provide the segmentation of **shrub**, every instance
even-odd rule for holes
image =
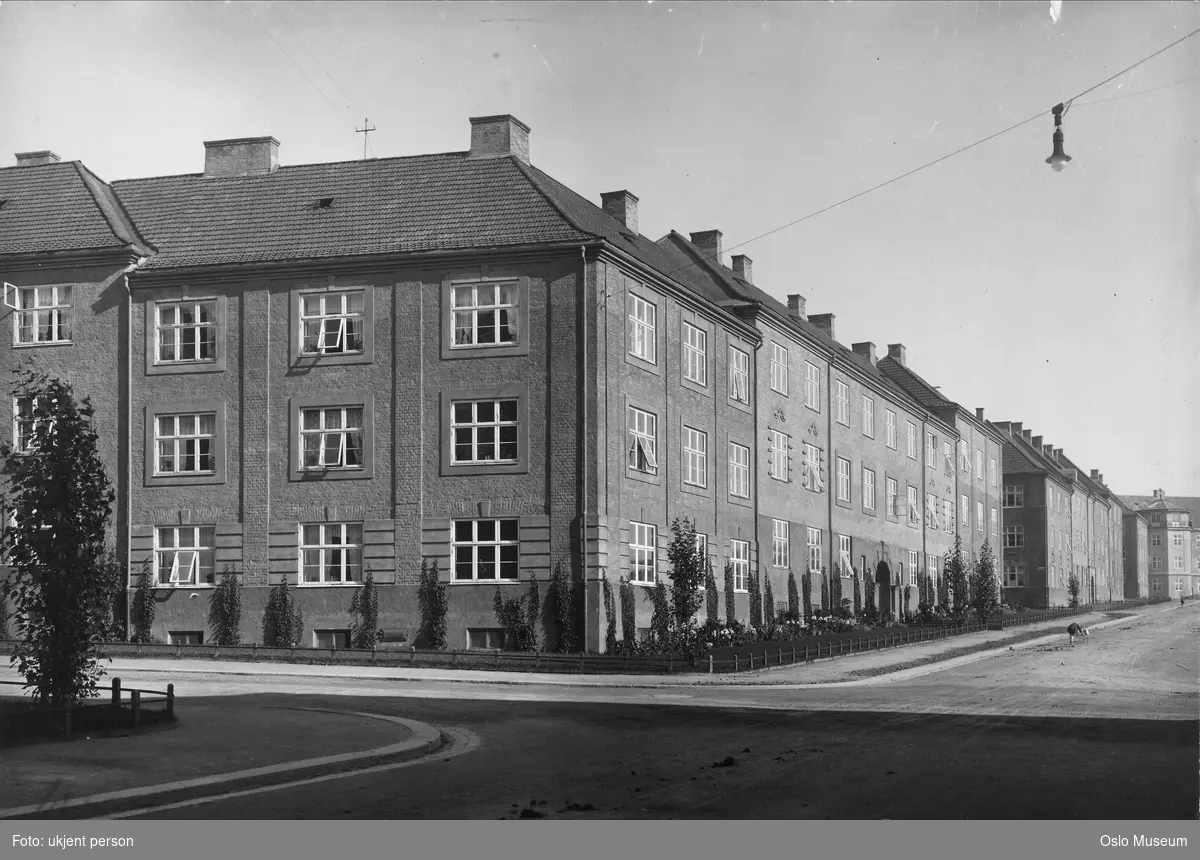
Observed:
[[[718,619],[719,607],[719,600],[715,577],[712,570],[711,560],[709,558],[706,562],[705,582],[704,580],[706,612],[706,620],[710,621],[714,621]]]
[[[760,582],[760,574],[758,570],[754,570],[748,574],[747,588],[748,592],[748,625],[752,627],[762,626],[764,613],[762,584],[768,578],[764,576]],[[739,623],[735,616],[734,623]]]
[[[832,605],[831,600],[831,594],[830,577],[825,569],[821,569],[819,573],[821,577],[821,607],[824,614],[829,614]]]
[[[526,608],[527,616],[526,621],[531,639],[531,650],[537,650],[537,628],[542,609],[540,591],[540,587],[535,577],[530,574],[529,588],[526,596],[527,604]],[[607,591],[607,596],[611,601],[611,588]],[[604,579],[605,588],[608,580]]]
[[[555,626],[557,633],[557,652],[564,653],[576,650],[576,626],[574,590],[569,573],[564,571],[561,562],[557,562],[553,571],[550,587],[553,601]]]
[[[704,582],[706,570],[705,555],[697,545],[695,527],[686,518],[674,520],[672,526],[673,537],[668,547],[668,558],[671,565],[670,578],[672,582],[671,596],[675,625],[682,628],[689,624],[700,607],[702,599],[700,589]]]
[[[969,587],[967,567],[963,554],[961,537],[956,534],[953,552],[946,556],[944,567],[944,577],[947,582],[952,602],[952,608],[951,613],[955,620],[960,622],[964,620],[969,604]]]
[[[1080,605],[1081,583],[1073,569],[1068,578],[1069,608],[1078,609]]]
[[[0,640],[7,640],[9,637],[8,624],[8,602],[7,579],[0,582]]]
[[[669,633],[671,624],[671,608],[665,584],[660,579],[656,583],[652,593],[652,604],[653,608],[651,626],[653,637],[656,642],[666,642]]]
[[[616,633],[616,608],[611,583],[605,572],[601,578],[606,621],[605,651],[612,654],[616,649],[617,640]]]
[[[131,602],[131,620],[133,628],[130,640],[136,643],[147,644],[153,641],[151,631],[154,619],[156,607],[154,596],[154,584],[149,564],[143,564],[138,576]]]
[[[999,615],[1000,613],[994,562],[989,543],[985,540],[973,570],[971,586],[971,607],[981,623],[986,623]]]
[[[809,623],[813,617],[812,596],[812,571],[807,568],[803,575],[801,584],[802,588],[803,612],[803,616],[805,623]]]
[[[861,617],[863,609],[862,598],[862,582],[858,574],[854,575],[852,584],[853,588],[853,617],[857,618]]]
[[[636,645],[636,596],[633,585],[622,576],[620,583],[622,641],[629,647]]]
[[[448,606],[446,587],[440,580],[437,558],[431,565],[422,560],[418,590],[418,604],[422,619],[420,633],[428,649],[441,650],[446,648],[446,618]]]
[[[724,567],[723,576],[726,622],[731,625],[736,619],[736,600],[734,586],[734,574],[731,562],[727,560]],[[753,609],[751,613],[753,616]]]
[[[223,646],[235,646],[241,643],[240,628],[242,613],[241,584],[240,578],[227,566],[217,586],[209,595],[208,623],[212,631],[213,644]]]
[[[863,585],[865,597],[864,615],[870,624],[877,622],[879,618],[879,614],[876,602],[877,583],[873,577],[864,576]]]
[[[776,624],[777,615],[777,611],[775,607],[775,600],[770,575],[764,576],[764,602],[767,608],[761,626],[765,627],[768,631],[774,628]]]
[[[787,619],[790,621],[798,621],[800,617],[800,600],[795,577],[794,572],[789,569],[787,584],[787,592],[788,602]],[[775,616],[775,610],[772,605],[772,616]]]
[[[534,650],[536,645],[533,629],[529,622],[529,615],[527,611],[527,597],[506,597],[501,586],[497,585],[495,591],[493,605],[495,617],[504,631],[503,648],[510,651],[526,652]]]
[[[303,634],[303,618],[301,609],[285,577],[282,581],[271,589],[264,611],[263,624],[263,634],[264,644],[276,647],[295,647],[300,644]]]
[[[378,619],[378,591],[373,579],[373,574],[368,570],[362,586],[356,590],[351,600],[350,611],[351,619],[351,643],[353,648],[365,650],[374,650],[381,636]]]

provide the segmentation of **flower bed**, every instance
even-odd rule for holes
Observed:
[[[5,744],[40,739],[63,739],[68,737],[65,709],[43,707],[28,699],[11,697],[0,699],[0,736]],[[90,736],[121,731],[128,731],[153,725],[174,723],[177,717],[163,708],[141,708],[135,728],[132,706],[115,707],[109,703],[96,700],[76,705],[71,709],[70,736]]]

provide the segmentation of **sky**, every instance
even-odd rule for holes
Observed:
[[[800,292],[810,313],[835,313],[838,341],[906,344],[909,366],[969,410],[982,406],[991,420],[1020,421],[1121,494],[1200,494],[1200,34],[1077,99],[1064,118],[1069,168],[1056,174],[1048,166],[1055,104],[1076,96],[1200,27],[1200,1],[1064,2],[1056,24],[1048,0],[1033,2],[512,3],[284,2],[1,2],[0,7],[0,165],[14,164],[12,153],[45,149],[82,161],[105,180],[201,172],[205,140],[273,134],[283,165],[361,159],[369,119],[369,156],[386,157],[466,150],[471,116],[510,113],[529,125],[532,163],[598,204],[601,192],[626,189],[639,196],[642,234],[723,230],[726,251],[752,257],[755,283],[778,297]],[[801,223],[793,222],[1044,112],[1034,121]]]

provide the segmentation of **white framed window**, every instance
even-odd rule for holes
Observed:
[[[942,500],[942,519],[943,517],[942,527],[946,532],[953,533],[954,529],[954,508],[952,499],[947,498]]]
[[[824,486],[821,464],[821,450],[812,444],[805,443],[804,452],[804,488],[814,492],[823,492]]]
[[[729,397],[735,401],[749,404],[749,360],[746,352],[730,345],[729,350]]]
[[[155,461],[155,475],[187,475],[212,474],[216,472],[215,449],[216,413],[210,413],[154,415]]]
[[[969,499],[967,495],[963,494],[960,500],[960,527],[969,531],[970,523],[970,516]]]
[[[1026,585],[1026,571],[1024,562],[1006,560],[1004,563],[1004,584],[1008,587],[1022,587]],[[1056,579],[1057,570],[1052,570],[1052,582]]]
[[[215,528],[211,526],[189,526],[156,527],[154,535],[155,543],[154,549],[157,574],[157,585],[162,586],[198,586],[215,584]]]
[[[707,487],[707,434],[685,425],[683,429],[683,457],[684,479],[685,483],[699,487]]]
[[[895,412],[889,409],[885,411],[886,446],[896,451],[898,446],[897,435],[897,427],[896,423],[897,417]]]
[[[683,354],[684,374],[685,378],[701,386],[707,386],[707,331],[684,321],[683,326]]]
[[[364,352],[364,293],[360,290],[346,292],[305,294],[300,297],[300,354],[307,356],[338,355]]]
[[[786,521],[775,519],[773,522],[772,565],[777,568],[788,568],[790,564],[790,523]]]
[[[635,582],[652,584],[657,581],[656,564],[656,529],[654,525],[636,522],[630,522],[630,567],[631,581]]]
[[[851,560],[851,540],[850,536],[840,534],[838,540],[839,544],[838,553],[840,566],[842,570],[842,575],[848,577],[853,575],[853,568]]]
[[[1024,489],[1023,485],[1009,485],[1004,487],[1003,500],[1003,507],[1008,508],[1018,508],[1024,506]],[[1052,495],[1055,491],[1051,490]]]
[[[896,480],[892,478],[886,478],[886,512],[888,516],[893,518],[897,517],[898,486]]]
[[[1005,526],[1004,533],[1003,544],[1004,548],[1019,548],[1024,546],[1024,529],[1022,525],[1015,525],[1013,526]]]
[[[1174,579],[1175,587],[1175,593],[1182,593],[1183,588],[1182,587],[1182,579]]]
[[[969,474],[971,470],[971,463],[970,459],[969,446],[966,440],[959,440],[959,449],[960,471],[964,474]]]
[[[452,549],[455,581],[505,581],[516,582],[519,578],[519,523],[517,519],[489,519],[467,519],[454,521]]]
[[[519,285],[517,281],[487,282],[454,285],[451,289],[452,319],[453,338],[451,348],[460,348],[500,346],[510,346],[518,342],[518,307]]]
[[[363,465],[363,406],[350,407],[318,407],[301,409],[301,441],[302,469],[361,469]],[[459,433],[455,430],[455,457],[462,457],[457,444]]]
[[[934,494],[926,493],[925,500],[925,508],[926,524],[929,528],[936,529],[940,528],[940,509]]]
[[[770,369],[771,373],[771,389],[786,396],[788,392],[788,350],[776,343],[771,343]]]
[[[1178,547],[1182,546],[1184,542],[1182,533],[1172,533],[1172,545]]]
[[[729,473],[730,495],[742,498],[749,498],[750,458],[750,451],[748,447],[730,441],[729,446]]]
[[[849,426],[850,422],[849,399],[849,389],[845,382],[838,381],[835,386],[836,418],[837,422],[845,426]]]
[[[808,527],[807,533],[808,568],[814,572],[819,572],[822,567],[822,533],[820,529]]]
[[[657,474],[656,445],[656,415],[652,413],[630,406],[628,410],[628,423],[629,439],[628,456],[629,468],[650,474]]]
[[[1155,580],[1151,583],[1152,585],[1152,590],[1155,592],[1162,592],[1162,584],[1160,580]]]
[[[733,539],[730,543],[730,561],[733,573],[734,591],[748,591],[749,557],[749,541]]]
[[[656,364],[656,306],[636,295],[631,295],[629,320],[630,328],[630,354],[651,364]]]
[[[14,344],[21,345],[71,343],[71,286],[12,287],[5,285],[5,303],[14,308]]]
[[[976,501],[976,524],[978,533],[985,533],[984,510],[984,506],[982,502]]]
[[[907,422],[907,456],[911,459],[917,459],[917,428],[915,424],[911,422]]]
[[[362,582],[362,557],[363,527],[361,523],[318,523],[300,525],[300,556],[301,574],[300,581],[302,585],[351,584]]]
[[[910,525],[919,526],[922,522],[920,509],[919,492],[917,488],[909,485],[907,495],[908,521]]]
[[[975,462],[977,479],[982,483],[984,480],[984,455],[982,451],[976,448],[975,455]]]
[[[1156,547],[1161,546],[1162,540],[1161,534],[1151,534],[1150,545]]]
[[[837,457],[837,497],[839,501],[847,502],[851,501],[851,461],[845,458]]]
[[[953,448],[949,441],[943,441],[942,448],[945,474],[949,476],[954,474]]]
[[[1179,570],[1183,568],[1183,560],[1178,557],[1172,557],[1172,569]]]
[[[1151,568],[1154,570],[1160,570],[1162,567],[1162,561],[1160,555],[1151,555]]]
[[[199,301],[161,302],[155,304],[156,328],[156,361],[160,363],[209,362],[216,361],[216,300]]]
[[[927,442],[926,449],[927,468],[934,469],[937,465],[937,438],[935,434],[927,433],[926,438]]]
[[[780,431],[770,430],[769,476],[775,479],[785,481],[789,480],[788,467],[788,459],[789,437]]]
[[[874,438],[874,402],[872,398],[864,396],[862,399],[862,429],[863,435]]]
[[[697,555],[704,561],[708,558],[708,542],[706,533],[695,532],[695,547]]]
[[[875,471],[863,467],[862,472],[863,496],[863,508],[869,511],[874,511],[876,507],[875,478]]]
[[[998,522],[997,509],[993,506],[990,510],[990,522],[991,524],[990,533],[993,538],[998,535]]]
[[[917,582],[919,559],[919,553],[916,551],[908,551],[909,563],[909,568],[907,586],[917,586]]]
[[[14,397],[14,407],[13,444],[16,451],[26,453],[35,449],[37,436],[50,430],[54,423],[52,419],[38,417],[38,412],[46,413],[51,410],[52,405],[48,396],[42,395]]]
[[[988,471],[989,477],[988,484],[994,487],[998,485],[998,475],[997,462],[995,458],[989,458],[988,465]]]
[[[820,371],[818,367],[810,363],[806,363],[805,402],[805,406],[819,412],[821,408],[820,385]]]

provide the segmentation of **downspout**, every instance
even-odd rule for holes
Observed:
[[[830,547],[828,573],[824,575],[828,584],[828,591],[832,602],[834,591],[832,587],[832,576],[834,569],[834,526],[835,496],[837,489],[837,459],[834,447],[833,422],[832,378],[837,356],[831,352],[829,359],[829,369],[826,375],[826,394],[824,408],[827,418],[827,435],[829,454],[826,461],[832,467],[828,473],[831,479],[828,485],[828,529],[830,537]],[[832,612],[833,606],[824,607],[826,613]]]
[[[125,489],[124,498],[125,516],[126,581],[125,594],[125,628],[127,640],[130,634],[131,614],[131,601],[130,590],[132,571],[131,559],[132,555],[132,480],[133,465],[132,452],[133,447],[132,424],[133,332],[133,299],[129,276],[150,258],[143,256],[123,269],[119,274],[123,281],[126,291],[126,322],[127,326],[126,351],[126,382],[124,414],[119,409],[119,420],[124,422],[126,430],[126,468],[124,477]]]
[[[581,399],[580,456],[581,464],[580,539],[581,570],[583,579],[583,644],[582,650],[585,654],[588,649],[588,464],[587,456],[588,376],[587,352],[588,348],[588,318],[587,309],[589,298],[587,293],[586,276],[586,247],[580,244],[581,260],[580,287],[582,323],[581,378],[579,388]],[[598,641],[597,653],[600,650]]]
[[[761,607],[763,583],[770,574],[770,568],[766,566],[766,573],[762,572],[764,568],[763,560],[764,556],[762,543],[759,539],[760,531],[760,478],[758,470],[761,461],[759,455],[761,441],[758,435],[759,427],[760,397],[758,387],[758,354],[763,344],[763,339],[758,327],[758,314],[755,313],[755,328],[759,338],[755,345],[752,365],[754,369],[754,386],[751,406],[754,446],[752,454],[754,485],[752,489],[753,509],[753,529],[756,547],[756,560],[761,576],[756,577],[756,587],[759,593],[758,600],[761,610],[759,622],[764,623],[768,613],[774,613],[774,607]],[[750,604],[748,599],[747,623],[750,624],[755,620],[750,617]],[[747,379],[747,394],[750,394],[750,380]]]

